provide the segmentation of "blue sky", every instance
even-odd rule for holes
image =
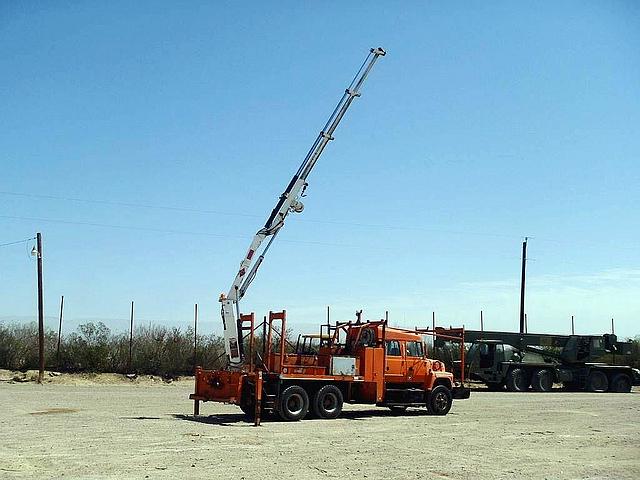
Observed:
[[[311,331],[331,304],[334,319],[348,319],[361,307],[367,318],[381,318],[388,309],[393,325],[427,325],[434,310],[441,324],[479,327],[479,310],[484,309],[486,329],[516,329],[518,324],[520,251],[522,238],[530,235],[527,302],[530,331],[566,333],[575,314],[578,333],[607,332],[613,316],[620,336],[639,334],[640,308],[640,163],[640,5],[636,2],[404,2],[349,2],[113,2],[3,2],[0,8],[0,106],[0,244],[43,233],[47,322],[55,327],[60,295],[65,295],[67,326],[99,318],[115,330],[127,328],[129,301],[135,299],[138,323],[190,324],[194,302],[200,303],[202,331],[220,331],[218,294],[227,291],[253,233],[260,227],[369,49],[381,45],[389,52],[377,65],[312,174],[304,214],[290,217],[242,304],[245,311],[288,310],[290,326]],[[0,322],[35,318],[35,266],[28,243],[0,247]]]

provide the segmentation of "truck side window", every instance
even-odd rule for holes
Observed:
[[[406,355],[409,357],[423,357],[423,354],[422,343],[417,341],[410,341],[406,343]]]
[[[389,340],[387,341],[386,342],[386,354],[390,356],[401,356],[400,344],[398,340]]]

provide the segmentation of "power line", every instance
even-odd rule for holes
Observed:
[[[248,237],[244,235],[233,235],[217,234],[208,232],[184,231],[180,230],[162,229],[150,227],[131,226],[110,224],[91,222],[75,221],[37,217],[10,216],[6,215],[0,215],[0,218],[31,221],[55,223],[73,225],[98,227],[103,228],[111,228],[124,230],[143,231],[162,233],[186,235],[193,235],[223,238],[247,239]],[[361,248],[361,245],[312,241],[290,240],[282,239],[280,243],[288,243],[340,247],[357,248]],[[32,239],[22,240],[27,241]]]
[[[142,203],[105,200],[86,199],[86,198],[4,191],[0,191],[0,195],[4,195],[28,198],[45,199],[94,204],[109,205],[133,208],[142,208],[213,215],[221,215],[233,217],[266,218],[262,215],[203,209],[165,205],[158,205]],[[510,234],[499,232],[484,232],[442,229],[418,225],[413,226],[384,224],[374,224],[332,220],[313,220],[301,217],[297,222],[319,224],[348,226],[366,228],[390,230],[413,231],[466,236],[475,236],[514,239],[522,239],[522,235]],[[530,239],[535,238],[539,241],[560,244],[567,244],[570,240],[535,236],[529,236]],[[153,229],[152,231],[167,233],[174,233],[204,235],[210,234],[190,232],[183,232],[167,230]],[[616,250],[637,250],[637,247],[630,247],[616,244]],[[337,245],[318,242],[300,242],[288,240],[292,243],[304,243],[326,245]],[[143,227],[131,227],[103,225],[93,225],[114,228],[131,228],[138,229]],[[600,242],[590,242],[583,239],[582,242],[593,245],[602,246]],[[249,237],[229,236],[227,238],[247,238]],[[42,221],[55,221],[46,219]]]
[[[105,205],[152,209],[205,214],[222,215],[236,217],[259,218],[264,218],[263,215],[202,209],[187,207],[148,204],[132,202],[128,202],[105,200],[98,200],[75,197],[68,197],[52,195],[35,194],[18,192],[0,191],[0,195],[4,195],[31,198],[56,200]],[[375,224],[330,220],[319,220],[301,219],[297,221],[305,223],[350,226],[365,228],[369,228],[390,230],[423,231],[459,235],[465,235],[482,236],[502,238],[521,238],[521,235],[509,234],[490,232],[481,232],[450,230],[446,230],[421,226],[407,226],[387,224]]]
[[[15,196],[31,198],[58,200],[86,203],[142,208],[166,210],[187,212],[207,214],[211,214],[233,216],[240,216],[256,218],[262,218],[262,216],[251,214],[235,213],[213,210],[198,209],[194,208],[159,205],[145,204],[140,203],[89,199],[73,197],[67,197],[51,195],[35,194],[14,192],[0,191],[1,195]]]
[[[24,243],[35,239],[37,237],[32,237],[25,239],[11,242],[0,244],[0,247]]]

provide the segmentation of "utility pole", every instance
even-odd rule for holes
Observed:
[[[128,368],[128,372],[131,373],[132,363],[132,345],[133,337],[134,315],[134,301],[131,301],[130,324],[130,338],[129,347]]]
[[[56,362],[59,367],[60,364],[60,357],[61,335],[61,331],[63,319],[63,313],[64,297],[62,294],[61,299],[60,308],[59,325],[58,340],[57,345],[56,358]]]
[[[614,318],[612,318],[611,321],[611,333],[614,334],[615,334],[614,322]]]
[[[481,332],[485,331],[484,330],[483,321],[483,312],[481,309],[480,314],[480,324]]]
[[[197,365],[197,333],[198,311],[198,305],[196,302],[194,312],[194,372]]]
[[[43,302],[43,284],[42,261],[42,241],[41,234],[39,231],[36,236],[37,242],[37,277],[38,315],[39,337],[39,366],[38,383],[42,383],[44,374],[44,367],[45,363],[44,354],[44,325]]]
[[[522,248],[522,260],[521,283],[521,287],[520,310],[520,333],[525,333],[525,315],[524,311],[525,305],[525,287],[526,265],[526,253],[528,237],[525,237]]]
[[[573,335],[575,334],[574,323],[574,315],[572,315],[571,318],[571,334]]]

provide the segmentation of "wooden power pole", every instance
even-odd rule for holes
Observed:
[[[525,312],[524,314],[525,306],[525,288],[526,266],[526,255],[527,243],[528,237],[525,237],[522,248],[522,259],[521,282],[520,309],[520,326],[519,333],[525,333]]]
[[[38,383],[42,383],[44,374],[45,359],[44,356],[44,324],[43,301],[43,283],[42,260],[42,239],[41,234],[39,231],[36,236],[37,242],[37,286],[38,308],[39,345],[39,366]]]

